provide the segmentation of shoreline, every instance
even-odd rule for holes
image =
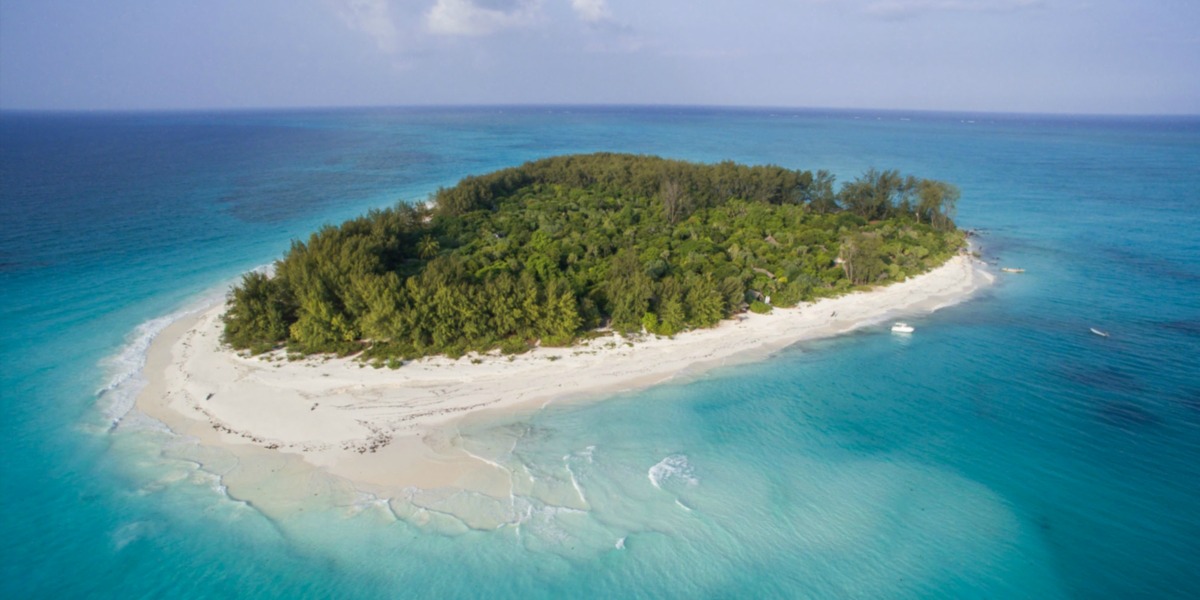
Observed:
[[[310,357],[289,362],[282,351],[242,358],[220,344],[224,303],[170,323],[149,345],[144,371],[147,384],[138,395],[135,409],[161,422],[178,435],[237,456],[243,486],[227,482],[240,496],[255,497],[253,489],[235,490],[246,485],[261,489],[252,475],[282,470],[321,471],[365,493],[392,497],[414,488],[461,488],[505,498],[511,493],[511,478],[494,464],[465,450],[457,442],[457,425],[537,410],[552,403],[597,399],[707,372],[714,368],[758,360],[795,343],[835,336],[904,315],[924,314],[963,301],[995,279],[969,256],[960,254],[930,272],[887,286],[759,315],[750,313],[735,316],[713,328],[686,332],[671,338],[646,337],[632,342],[615,334],[563,348],[540,348],[512,357],[493,355],[418,359],[396,369],[376,368],[351,358]],[[287,489],[273,487],[272,496],[287,496]]]

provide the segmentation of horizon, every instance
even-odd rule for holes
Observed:
[[[868,107],[757,105],[598,103],[488,103],[465,104],[323,105],[221,107],[101,108],[0,108],[0,114],[97,116],[108,115],[177,115],[279,113],[307,113],[355,111],[489,110],[494,109],[527,110],[547,109],[558,110],[593,110],[616,109],[644,110],[731,111],[759,112],[775,110],[814,114],[860,113],[879,116],[887,114],[925,116],[975,116],[1025,118],[1144,119],[1200,119],[1200,112],[1158,113],[1052,112],[939,109],[919,109]]]
[[[1200,258],[1200,67],[1169,88],[1133,88],[1121,70],[1077,74],[1044,99],[1036,79],[1004,79],[1001,66],[964,79],[952,68],[910,78],[905,60],[881,65],[897,79],[864,79],[870,64],[829,78],[792,60],[695,61],[663,81],[613,79],[627,57],[593,57],[612,68],[559,79],[580,57],[508,68],[510,35],[427,33],[446,53],[378,79],[383,96],[235,44],[250,39],[189,34],[228,24],[276,46],[279,27],[230,19],[285,0],[195,0],[161,3],[0,0],[0,377],[8,565],[2,597],[343,598],[725,597],[1034,598],[1200,598]],[[896,22],[847,12],[893,34],[928,19],[1019,25],[1053,10],[965,11],[1031,1],[1053,8],[1074,0],[787,0],[812,10],[842,11],[834,4],[938,7]],[[317,18],[337,5],[605,7],[622,19],[617,0],[290,0]],[[349,46],[383,57],[371,36],[333,20],[319,52],[344,58]],[[466,46],[495,48],[500,65],[467,93],[474,71],[456,62]],[[209,20],[148,35],[182,7]],[[987,111],[933,106],[981,99],[1018,82]],[[446,88],[398,85],[444,68]],[[1145,77],[1149,82],[1200,60],[1196,51]],[[70,19],[52,27],[25,18],[51,12]],[[1080,112],[1177,107],[1189,113]],[[280,80],[243,78],[261,68],[278,70]],[[695,7],[730,14],[730,0]],[[923,107],[903,106],[907,92],[925,97]],[[674,87],[689,79],[712,93]],[[107,32],[77,44],[74,33]],[[922,84],[944,78],[946,94]]]
[[[1200,115],[1200,39],[1189,25],[1200,20],[1200,5],[1180,0],[1136,6],[1116,0],[806,0],[785,5],[761,0],[711,3],[699,8],[678,1],[647,4],[624,0],[268,0],[249,4],[223,0],[197,5],[150,5],[118,0],[99,6],[56,0],[12,0],[0,5],[0,111],[164,111],[263,110],[429,106],[680,106],[873,110],[1058,115]]]

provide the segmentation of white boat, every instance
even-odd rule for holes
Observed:
[[[1103,337],[1109,337],[1108,333],[1097,329],[1093,327],[1094,328],[1090,328],[1090,331],[1094,334]]]
[[[1000,269],[1004,272],[1013,273],[1024,273],[1025,269],[1022,268],[1004,267]]]
[[[891,330],[894,333],[912,333],[916,330],[914,328],[906,323],[902,322],[897,322],[892,325]]]

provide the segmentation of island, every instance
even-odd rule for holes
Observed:
[[[354,354],[393,366],[423,356],[490,352],[519,353],[536,346],[568,346],[602,328],[626,335],[644,333],[666,336],[710,326],[745,310],[761,313],[822,297],[840,295],[856,287],[902,280],[941,264],[961,248],[963,239],[950,217],[960,192],[941,182],[872,169],[835,193],[829,172],[794,171],[775,166],[705,165],[647,156],[594,154],[550,158],[460,181],[455,187],[440,190],[429,205],[404,204],[313,233],[307,243],[297,242],[275,267],[273,276],[250,272],[233,292],[225,323],[225,340],[235,348],[258,353],[285,345],[294,352]]]
[[[768,354],[786,346],[953,304],[993,280],[967,252],[965,235],[952,221],[959,190],[948,183],[872,169],[836,189],[832,174],[734,163],[701,164],[648,156],[603,153],[553,157],[463,180],[420,204],[402,204],[320,230],[292,247],[270,272],[248,272],[224,302],[175,323],[153,340],[138,408],[179,433],[268,465],[240,479],[251,488],[299,463],[385,498],[417,488],[467,487],[503,498],[512,493],[512,475],[458,445],[456,427],[467,421],[635,389]]]

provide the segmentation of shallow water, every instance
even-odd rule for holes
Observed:
[[[427,109],[254,113],[0,116],[0,362],[4,558],[0,586],[6,597],[96,596],[385,597],[408,596],[652,596],[1189,598],[1200,594],[1200,358],[1200,120],[754,110],[590,108],[586,109]],[[455,431],[455,442],[497,466],[512,483],[509,499],[422,489],[388,502],[313,479],[322,508],[279,519],[227,495],[222,478],[228,457],[195,449],[143,416],[127,414],[146,340],[170,316],[215,296],[240,272],[268,263],[312,229],[400,199],[415,201],[460,177],[556,153],[598,150],[644,152],[705,161],[729,159],[832,170],[845,180],[872,165],[953,181],[963,189],[958,222],[982,230],[977,240],[988,261],[1025,268],[965,304],[909,320],[918,330],[910,339],[877,328],[788,348],[769,359],[594,403],[564,405]]]

